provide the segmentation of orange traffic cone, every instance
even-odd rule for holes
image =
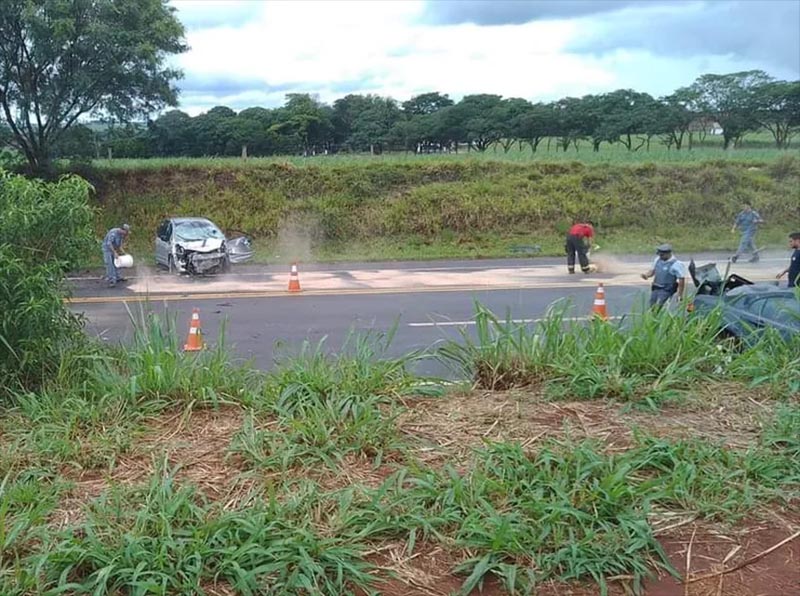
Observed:
[[[606,320],[608,319],[608,315],[606,306],[605,293],[604,287],[602,283],[599,283],[595,296],[592,308],[592,315],[601,319]]]
[[[193,310],[187,342],[184,346],[184,351],[199,351],[204,348],[202,336],[199,313],[199,309],[195,308]]]
[[[290,279],[288,289],[289,292],[300,292],[301,290],[298,273],[298,269],[296,263],[291,265]]]

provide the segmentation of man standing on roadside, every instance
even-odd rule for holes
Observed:
[[[790,245],[793,251],[790,261],[790,265],[775,277],[780,280],[784,275],[788,274],[788,287],[791,288],[800,287],[800,232],[794,232],[789,235]]]
[[[731,258],[731,262],[735,263],[739,257],[746,253],[751,253],[753,257],[748,261],[753,263],[758,262],[759,258],[758,252],[754,242],[758,224],[764,223],[757,211],[754,210],[750,204],[744,203],[744,209],[737,215],[732,230],[734,234],[737,228],[741,230],[742,234],[739,246],[735,255]]]
[[[103,256],[106,269],[106,275],[105,279],[110,287],[114,287],[118,282],[127,280],[120,277],[114,260],[125,253],[122,247],[129,234],[130,228],[129,224],[124,224],[119,228],[113,228],[107,232],[102,244]]]
[[[594,234],[593,222],[590,221],[584,222],[577,221],[569,230],[566,237],[565,250],[566,249],[568,270],[569,274],[575,274],[575,268],[576,254],[583,273],[588,274],[591,270],[587,252],[590,247]]]
[[[657,256],[651,269],[646,273],[641,274],[642,278],[646,280],[653,277],[650,299],[649,303],[651,307],[659,308],[669,301],[673,295],[677,294],[679,302],[683,299],[685,288],[685,279],[688,275],[688,270],[685,264],[677,259],[673,254],[673,250],[671,244],[663,244],[657,247]]]

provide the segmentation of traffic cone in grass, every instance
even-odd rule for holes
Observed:
[[[288,289],[289,292],[300,292],[301,290],[298,273],[298,269],[296,263],[291,265],[290,279]]]
[[[592,309],[592,315],[603,320],[607,320],[608,316],[605,297],[605,292],[603,284],[600,282],[596,291]]]
[[[200,351],[204,348],[202,336],[199,313],[199,309],[194,308],[192,314],[190,325],[189,333],[186,344],[184,346],[184,351]]]

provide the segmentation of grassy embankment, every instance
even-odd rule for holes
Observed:
[[[145,260],[151,260],[153,232],[158,221],[168,214],[209,216],[226,230],[239,230],[254,235],[260,261],[388,259],[467,258],[511,255],[515,245],[541,245],[542,254],[561,255],[564,231],[573,217],[585,215],[599,222],[599,242],[605,251],[649,253],[654,243],[671,240],[681,254],[703,250],[734,250],[738,238],[730,233],[730,222],[744,200],[753,201],[767,221],[759,240],[762,245],[785,247],[786,234],[800,221],[800,158],[794,153],[758,149],[724,153],[715,149],[699,149],[694,152],[597,153],[583,149],[577,154],[545,154],[563,161],[523,160],[520,153],[467,156],[324,157],[307,159],[200,160],[170,160],[98,162],[91,177],[98,190],[98,233],[123,219],[134,224],[133,248]]]
[[[467,593],[484,581],[492,594],[565,593],[565,582],[585,582],[586,595],[619,583],[636,592],[650,573],[684,574],[688,535],[725,537],[726,566],[732,566],[759,552],[753,541],[767,527],[780,539],[790,535],[800,513],[800,350],[768,336],[752,349],[729,351],[715,342],[713,321],[646,313],[621,326],[599,322],[560,333],[567,323],[558,309],[534,330],[499,321],[480,309],[477,340],[446,346],[440,356],[471,376],[478,388],[438,389],[407,373],[408,359],[385,358],[382,341],[361,340],[331,357],[312,346],[267,376],[229,363],[224,346],[196,356],[179,352],[176,328],[156,318],[141,322],[133,344],[109,353],[106,348],[64,360],[61,373],[37,394],[10,394],[0,424],[2,434],[0,500],[0,591],[4,594],[250,594]],[[681,593],[696,594],[752,578],[745,572],[690,585]],[[783,593],[787,585],[772,584],[770,593]]]

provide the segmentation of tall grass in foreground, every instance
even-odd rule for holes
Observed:
[[[416,355],[396,359],[387,353],[393,334],[352,336],[339,353],[328,352],[324,343],[307,344],[266,376],[232,364],[221,345],[199,354],[181,354],[173,319],[140,313],[133,343],[110,353],[102,350],[68,361],[46,393],[17,396],[15,408],[2,422],[3,444],[0,455],[0,593],[11,596],[34,594],[205,594],[227,592],[252,595],[381,593],[377,569],[369,556],[390,542],[404,541],[408,555],[420,552],[420,545],[442,547],[458,558],[464,596],[493,574],[514,594],[531,594],[546,581],[593,580],[605,594],[611,577],[626,576],[630,588],[640,594],[648,577],[658,570],[673,573],[654,531],[667,511],[719,522],[737,521],[761,507],[800,500],[800,405],[787,399],[748,449],[734,449],[699,438],[677,440],[635,434],[625,452],[610,452],[601,442],[565,438],[537,443],[534,452],[517,443],[487,442],[456,465],[419,455],[433,449],[425,439],[402,432],[395,418],[415,396],[433,391],[406,368]],[[667,399],[714,378],[741,379],[763,361],[761,376],[747,381],[772,384],[780,397],[790,385],[796,348],[766,336],[759,349],[773,350],[771,358],[746,347],[737,352],[717,343],[714,321],[648,312],[621,322],[580,324],[569,320],[562,304],[534,329],[499,320],[484,309],[479,314],[477,340],[445,347],[450,362],[501,387],[544,381],[556,393],[586,398],[612,395],[624,399]],[[253,492],[235,501],[213,501],[158,453],[151,473],[130,484],[110,480],[99,498],[89,499],[62,529],[51,518],[70,495],[65,466],[108,467],[131,447],[147,418],[174,408],[215,407],[226,402],[246,407],[245,423],[228,448],[242,457]],[[347,457],[373,466],[390,461],[393,473],[377,487],[359,484],[357,475],[342,489],[325,489],[318,475],[338,471]]]
[[[717,311],[704,318],[681,312],[643,310],[615,322],[596,320],[576,321],[568,316],[569,304],[565,302],[551,307],[544,319],[534,325],[513,322],[509,316],[504,321],[476,302],[475,337],[463,330],[461,340],[448,342],[439,351],[439,358],[481,388],[500,389],[544,383],[552,394],[581,398],[607,397],[656,404],[697,388],[704,381],[727,379],[750,380],[753,385],[769,384],[781,395],[795,395],[800,387],[800,353],[797,340],[788,343],[769,330],[748,348],[738,351],[720,340],[721,316]]]
[[[544,582],[593,579],[606,595],[610,576],[629,576],[634,593],[640,594],[644,582],[657,569],[675,574],[654,534],[654,523],[666,512],[678,512],[710,520],[734,521],[756,508],[775,501],[790,502],[800,497],[800,463],[791,453],[776,447],[773,433],[800,432],[796,411],[790,425],[779,419],[765,432],[763,443],[745,451],[734,450],[699,439],[673,441],[640,435],[628,452],[609,453],[593,441],[551,440],[529,454],[519,444],[491,443],[476,451],[474,462],[465,472],[450,467],[401,470],[351,508],[346,520],[349,530],[377,537],[406,539],[410,552],[420,540],[444,543],[471,553],[456,569],[467,577],[460,593],[467,594],[491,573],[501,579],[510,594],[531,594]]]
[[[288,470],[297,467],[309,469],[320,463],[335,471],[347,455],[370,459],[377,466],[387,454],[402,450],[402,442],[394,421],[400,411],[397,400],[437,390],[424,384],[409,372],[408,366],[421,355],[413,354],[398,358],[386,356],[397,326],[385,334],[350,335],[338,355],[326,353],[324,341],[314,344],[304,343],[299,352],[284,362],[266,379],[259,417],[269,419],[269,425],[263,425],[251,416],[235,440],[233,448],[258,469]]]
[[[224,340],[224,325],[215,347],[200,353],[183,353],[174,317],[170,315],[164,317],[143,311],[131,314],[134,330],[132,342],[109,351],[97,348],[81,353],[66,353],[52,381],[37,393],[19,393],[14,395],[11,409],[3,425],[4,436],[15,443],[19,459],[25,458],[29,464],[61,462],[69,466],[90,467],[113,465],[118,455],[131,448],[138,427],[148,418],[174,408],[215,407],[227,403],[246,404],[261,390],[262,376],[247,367],[232,364]]]
[[[191,488],[178,486],[171,470],[162,464],[145,486],[115,490],[95,502],[88,512],[88,519],[78,527],[64,532],[48,551],[34,558],[29,582],[39,593],[110,594],[205,594],[220,583],[239,594],[260,595],[297,594],[348,594],[355,587],[367,587],[371,582],[363,556],[363,548],[346,539],[325,533],[316,523],[315,508],[319,495],[313,487],[307,486],[280,500],[267,499],[257,506],[227,512],[220,504],[209,503]]]

